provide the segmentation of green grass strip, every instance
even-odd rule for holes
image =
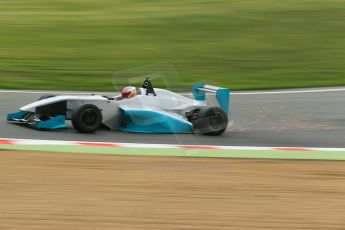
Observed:
[[[251,158],[274,159],[280,159],[323,160],[345,160],[345,152],[317,151],[259,151],[249,150],[251,151],[243,150],[224,150],[194,149],[161,149],[149,148],[145,149],[137,148],[95,147],[85,146],[75,146],[53,145],[1,145],[0,150],[9,150],[32,151],[42,151],[51,152],[72,153],[97,154],[131,155],[134,156],[168,156],[191,157],[203,157],[226,158]]]
[[[141,85],[144,77],[149,73],[154,80],[155,87],[166,88],[182,91],[190,90],[192,82],[200,82],[228,87],[234,90],[243,89],[263,89],[278,88],[345,85],[345,39],[344,0],[255,0],[248,1],[238,0],[137,0],[133,1],[107,0],[71,0],[49,1],[27,0],[23,1],[1,0],[0,15],[0,88],[43,89],[62,89],[96,91],[113,91],[115,82],[116,91],[129,84]],[[145,68],[140,72],[117,74],[113,77],[115,72],[161,62],[170,63],[176,67],[179,76],[174,75],[174,71],[169,71],[163,66],[153,74]]]

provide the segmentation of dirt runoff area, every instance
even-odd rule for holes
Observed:
[[[242,229],[345,229],[345,161],[256,160],[166,157],[130,157],[126,156],[48,153],[0,151],[0,229],[91,229]]]

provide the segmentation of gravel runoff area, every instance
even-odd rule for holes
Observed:
[[[277,229],[344,229],[345,185],[343,181],[345,173],[345,161],[293,160],[226,159],[166,157],[146,157],[33,152],[0,151],[0,229],[122,229]]]

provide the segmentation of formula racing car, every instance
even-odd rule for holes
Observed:
[[[167,90],[153,87],[150,79],[146,79],[143,85],[133,97],[129,98],[119,96],[113,97],[98,95],[44,95],[36,101],[20,108],[19,112],[8,114],[7,119],[8,122],[21,124],[41,130],[53,130],[66,128],[66,120],[71,120],[73,127],[78,131],[82,133],[92,133],[104,126],[112,130],[119,130],[129,132],[152,133],[193,133],[211,135],[220,135],[227,129],[230,106],[230,93],[228,89],[208,85],[198,84],[193,85],[192,92],[194,99],[189,98]],[[212,106],[208,105],[206,98],[207,91],[213,94],[216,100],[218,106]]]

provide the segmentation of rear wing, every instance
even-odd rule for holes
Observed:
[[[226,88],[218,87],[209,85],[201,84],[194,84],[192,87],[192,93],[194,97],[195,100],[202,101],[206,101],[206,92],[213,93],[214,93],[218,104],[225,112],[229,113],[230,107],[230,90]]]

